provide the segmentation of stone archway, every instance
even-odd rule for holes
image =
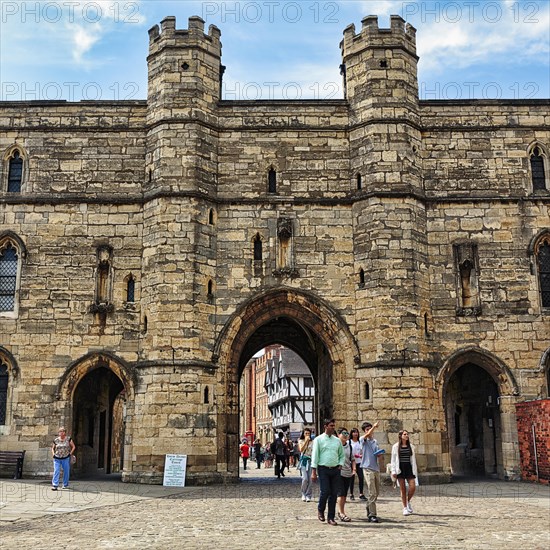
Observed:
[[[437,380],[446,428],[443,438],[443,453],[447,454],[446,461],[453,475],[491,475],[508,479],[517,477],[519,466],[519,457],[513,443],[517,438],[514,404],[519,393],[517,384],[510,369],[495,356],[480,348],[473,347],[456,351],[447,359],[437,375]]]
[[[312,373],[318,393],[317,418],[332,416],[342,420],[350,416],[346,400],[337,397],[345,391],[345,380],[353,375],[355,366],[361,362],[359,349],[346,323],[339,313],[312,293],[288,288],[280,288],[258,294],[245,303],[229,318],[216,343],[212,359],[220,366],[222,394],[218,394],[219,411],[218,416],[218,472],[227,471],[230,477],[238,477],[238,383],[243,369],[255,352],[268,345],[278,343],[290,348],[303,358]]]
[[[130,445],[125,443],[125,438],[132,415],[136,376],[134,371],[120,359],[109,353],[92,353],[71,364],[58,384],[57,398],[65,405],[65,424],[71,427],[71,433],[77,447],[77,463],[75,467],[75,475],[86,475],[102,473],[107,474],[122,471],[124,458],[131,458]],[[131,468],[130,461],[125,462]]]

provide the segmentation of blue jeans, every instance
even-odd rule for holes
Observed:
[[[52,483],[53,487],[58,487],[59,483],[60,474],[60,470],[63,469],[63,486],[67,487],[69,483],[70,465],[70,456],[62,459],[54,458],[54,471]]]
[[[328,510],[327,519],[330,520],[335,520],[336,510],[336,504],[338,493],[340,486],[340,469],[337,467],[331,468],[319,465],[317,470],[320,486],[320,493],[318,507],[318,511],[324,514],[325,508],[328,500]]]

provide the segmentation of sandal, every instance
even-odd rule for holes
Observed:
[[[351,518],[344,514],[337,513],[339,518],[342,522],[351,522]]]

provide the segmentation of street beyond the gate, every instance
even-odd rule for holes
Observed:
[[[179,488],[123,484],[117,481],[75,481],[70,491],[52,492],[48,481],[2,480],[0,484],[0,545],[3,550],[30,548],[37,549],[150,549],[203,548],[228,550],[246,548],[312,548],[349,549],[358,547],[406,549],[425,548],[496,549],[508,548],[547,549],[550,545],[550,487],[532,484],[486,480],[464,481],[442,485],[421,485],[413,502],[415,514],[403,517],[398,491],[384,485],[379,500],[380,525],[367,523],[364,502],[357,500],[347,503],[346,510],[353,522],[332,527],[317,520],[318,484],[315,489],[314,502],[301,502],[298,473],[294,469],[282,480],[274,479],[272,470],[252,469],[241,472],[241,483],[235,485]]]

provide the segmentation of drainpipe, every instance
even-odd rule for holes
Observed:
[[[539,477],[538,460],[536,442],[535,424],[532,424],[532,432],[534,451],[535,465],[537,482],[540,482]]]

